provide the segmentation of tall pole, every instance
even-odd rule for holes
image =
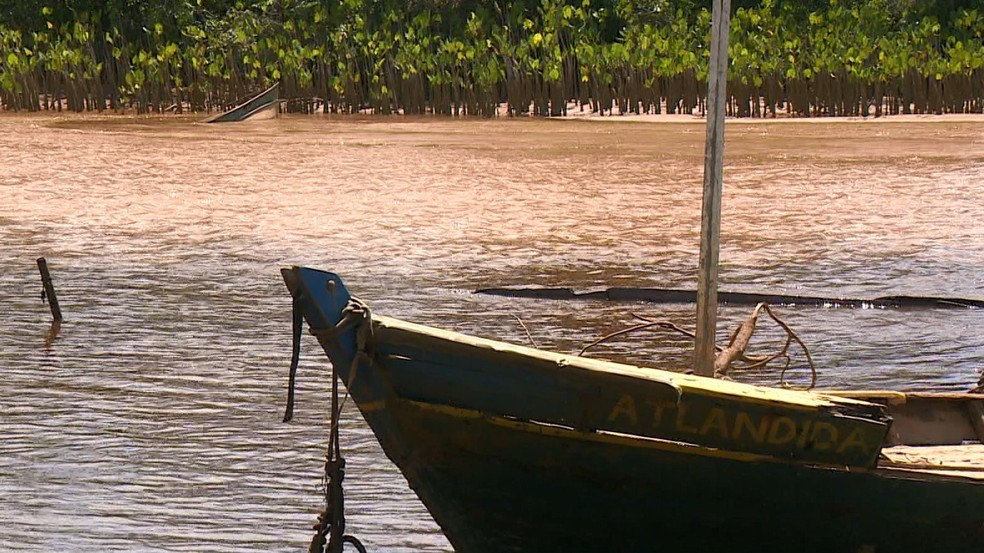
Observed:
[[[698,269],[698,280],[696,342],[694,361],[695,374],[713,377],[714,371],[718,268],[720,239],[721,199],[723,191],[723,170],[724,126],[730,20],[730,0],[714,0],[712,11],[712,24],[708,82],[707,117],[700,253]]]

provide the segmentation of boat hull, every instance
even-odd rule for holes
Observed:
[[[276,117],[279,113],[279,82],[257,94],[231,109],[206,118],[203,122],[208,123],[240,122],[248,119],[253,120],[268,119]]]
[[[587,433],[488,416],[469,411],[398,400],[365,414],[389,456],[399,467],[458,552],[511,551],[665,551],[759,553],[800,551],[837,552],[979,552],[984,542],[984,488],[977,482],[875,470],[857,472],[770,462],[750,462],[718,457],[712,451],[697,453],[680,444],[638,441],[627,437]]]
[[[636,551],[743,552],[978,552],[984,543],[984,479],[876,467],[882,446],[889,438],[889,421],[882,406],[848,398],[750,386],[549,353],[376,316],[351,299],[337,275],[297,267],[283,272],[296,303],[387,454],[400,469],[458,552]]]

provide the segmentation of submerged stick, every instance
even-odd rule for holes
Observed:
[[[53,320],[50,326],[48,331],[45,336],[45,340],[44,345],[45,350],[50,350],[54,342],[58,337],[60,330],[61,324],[61,320]]]
[[[62,315],[45,257],[41,257],[37,259],[37,264],[41,275],[43,287],[42,296],[42,300],[46,300],[48,304],[54,321],[63,321]]]
[[[527,325],[523,322],[521,318],[514,314],[513,315],[516,320],[517,320],[524,330],[529,340],[533,347],[539,349],[539,346],[535,339],[533,338]]]

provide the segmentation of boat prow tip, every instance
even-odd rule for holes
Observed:
[[[281,274],[287,287],[296,299],[302,298],[314,308],[320,312],[321,318],[332,324],[337,323],[351,296],[341,278],[335,273],[297,265],[293,265],[289,268],[281,268]]]

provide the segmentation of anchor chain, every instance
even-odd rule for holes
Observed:
[[[342,408],[348,396],[348,391],[344,399],[339,399],[339,376],[333,361],[330,412],[330,431],[325,463],[324,485],[325,495],[325,506],[313,528],[315,532],[308,549],[309,553],[342,553],[345,543],[350,544],[360,553],[367,553],[366,548],[355,536],[345,534],[344,493],[342,487],[345,471],[345,461],[340,450],[339,427]],[[364,349],[371,334],[371,317],[368,307],[354,297],[343,312],[343,317],[334,328],[311,330],[318,338],[335,336],[355,325],[357,338],[357,352],[353,359],[347,389],[354,379],[356,367],[361,359],[369,358]],[[293,413],[294,391],[300,346],[301,328],[303,324],[303,295],[298,295],[293,302],[293,342],[287,403],[283,422],[291,420]]]

